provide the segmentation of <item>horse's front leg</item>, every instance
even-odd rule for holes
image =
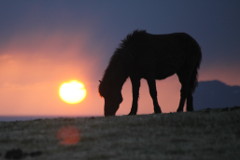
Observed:
[[[161,113],[161,109],[158,103],[157,96],[156,84],[155,79],[149,78],[148,80],[147,78],[147,82],[149,87],[150,94],[153,101],[154,108],[154,112],[157,113]]]
[[[130,77],[132,85],[132,94],[133,98],[132,103],[132,107],[130,112],[129,115],[136,115],[138,107],[139,90],[140,84],[140,78]]]

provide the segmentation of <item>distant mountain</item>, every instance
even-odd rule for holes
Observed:
[[[220,81],[216,80],[212,81],[207,81],[199,82],[198,86],[194,94],[194,106],[196,110],[198,110],[206,108],[223,108],[228,107],[239,106],[240,104],[240,86],[230,86]]]

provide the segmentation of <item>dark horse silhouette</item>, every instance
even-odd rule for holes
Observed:
[[[163,79],[176,73],[181,84],[181,95],[179,105],[177,111],[182,112],[186,100],[188,105],[186,105],[187,111],[193,111],[193,99],[192,95],[198,82],[197,79],[198,70],[201,60],[201,50],[197,42],[189,35],[185,33],[178,33],[158,35],[149,34],[145,31],[136,30],[125,38],[120,45],[120,47],[116,49],[105,72],[99,87],[99,93],[105,100],[104,112],[105,116],[115,115],[118,108],[123,99],[121,93],[122,86],[128,77],[131,79],[133,98],[131,111],[128,115],[134,115],[137,113],[140,81],[141,78],[145,78],[148,84],[151,97],[153,101],[154,109],[154,113],[162,113],[158,103],[155,79]]]

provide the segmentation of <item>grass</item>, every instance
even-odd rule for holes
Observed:
[[[4,122],[0,122],[0,160],[10,149],[19,148],[24,152],[29,153],[39,151],[42,154],[33,158],[37,160],[40,159],[50,160],[55,159],[62,160],[71,159],[69,160],[80,159],[96,160],[119,159],[135,159],[139,160],[144,159],[210,159],[238,159],[240,155],[240,108],[233,110],[210,110],[198,112],[184,113],[176,113],[148,115],[128,116],[111,117],[73,118],[43,119],[28,121]],[[58,135],[62,130],[66,131],[62,137]],[[28,156],[23,159],[31,159],[32,157]],[[68,141],[64,143],[64,136]]]

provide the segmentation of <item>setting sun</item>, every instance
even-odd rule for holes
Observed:
[[[79,103],[84,100],[84,99],[86,96],[86,90],[84,84],[81,82],[76,80],[72,80],[67,82],[62,83],[59,89],[59,95],[62,100],[67,103],[71,104],[75,104]]]

